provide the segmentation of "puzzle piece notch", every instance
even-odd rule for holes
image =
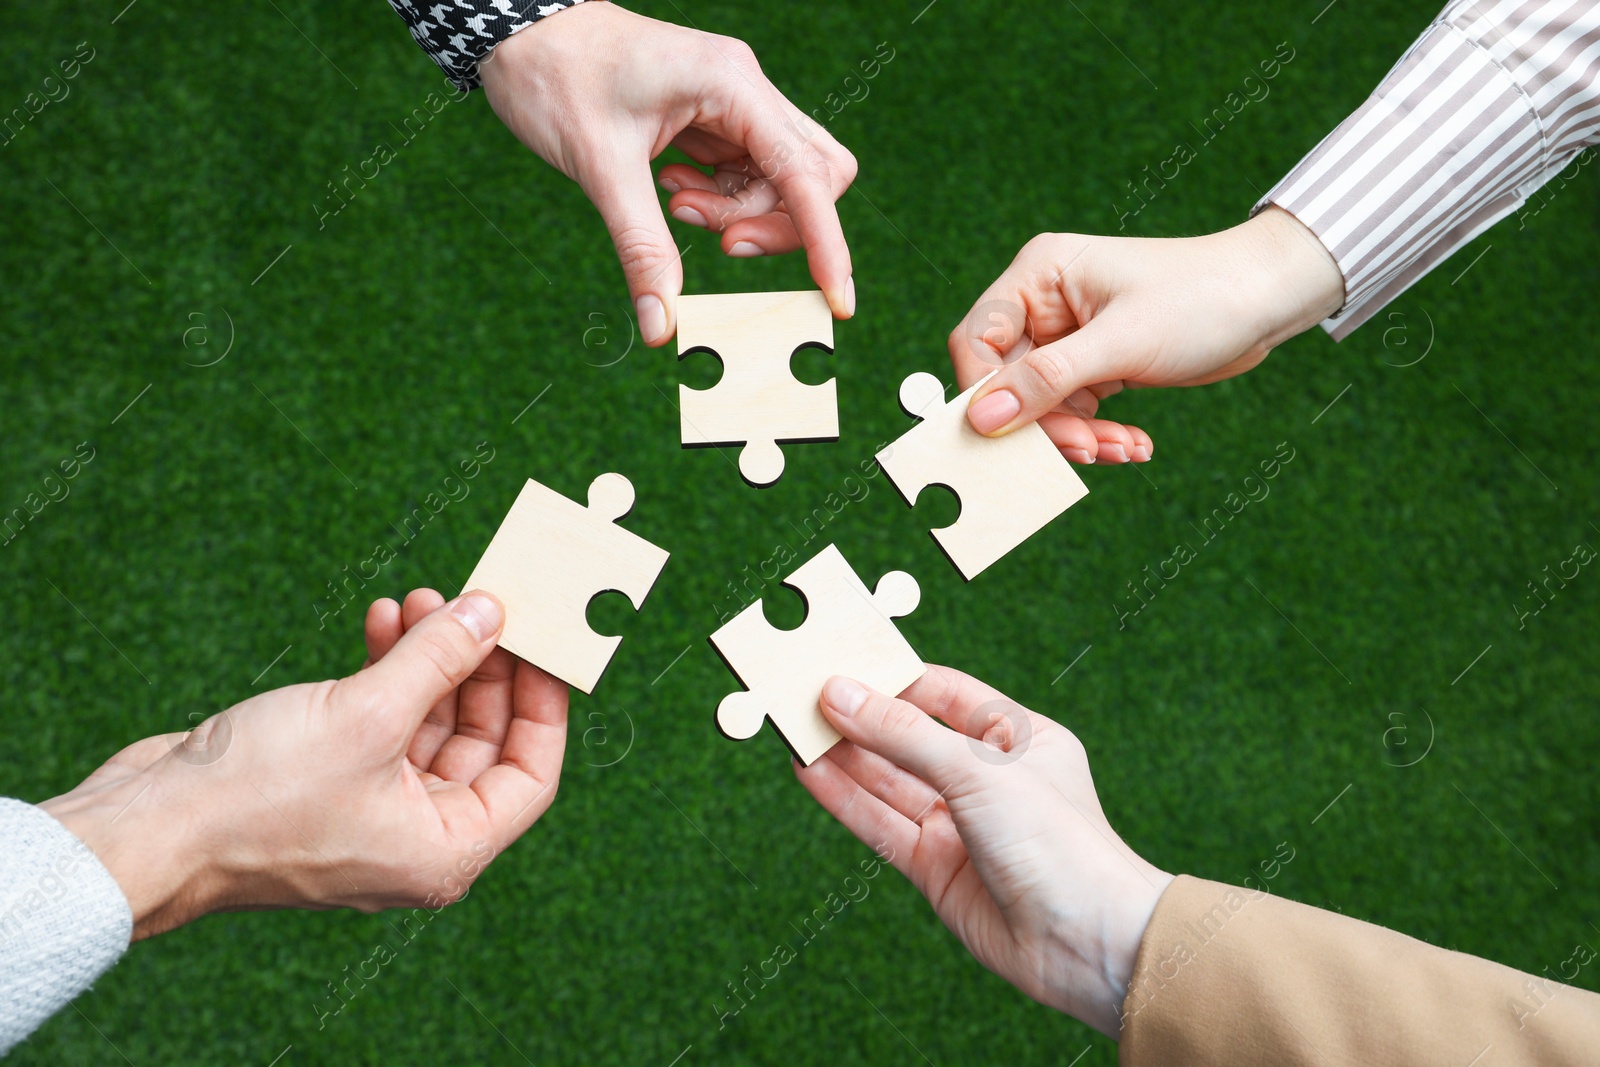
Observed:
[[[702,390],[679,385],[680,437],[684,447],[744,445],[739,462],[741,477],[756,487],[771,485],[781,476],[785,461],[779,443],[835,440],[839,437],[836,378],[815,386],[800,382],[792,373],[792,356],[805,346],[834,350],[833,319],[824,296],[816,291],[681,296],[678,311],[679,359],[699,350],[714,353],[722,364],[722,376],[714,387]]]
[[[939,484],[955,494],[961,507],[957,522],[930,532],[966,580],[971,580],[1088,494],[1086,486],[1037,423],[994,439],[973,431],[965,415],[972,396],[992,374],[947,403],[943,386],[934,375],[919,371],[905,378],[899,390],[899,402],[908,415],[922,420],[875,457],[908,503],[914,505],[924,487]]]
[[[586,507],[529,478],[467,582],[466,588],[480,588],[499,596],[507,611],[499,645],[586,693],[591,693],[622,640],[621,636],[598,635],[586,623],[589,603],[604,592],[621,592],[639,610],[670,554],[617,524],[632,508],[636,496],[631,482],[619,473],[599,475],[589,486]]]
[[[713,634],[710,640],[729,667],[749,688],[726,696],[717,710],[718,729],[733,740],[752,738],[768,719],[801,763],[809,766],[841,738],[817,708],[826,678],[841,673],[881,691],[896,695],[925,672],[925,666],[891,620],[914,612],[920,601],[920,588],[912,575],[897,570],[884,575],[870,593],[836,547],[831,544],[796,570],[783,582],[803,597],[808,608],[804,622],[794,630],[776,630],[766,619],[762,600],[755,602]]]

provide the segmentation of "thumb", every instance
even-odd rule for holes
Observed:
[[[676,302],[682,287],[681,257],[665,221],[647,161],[640,161],[603,166],[583,185],[610,233],[633,300],[642,338],[649,346],[664,344],[674,332]]]
[[[504,611],[499,601],[489,593],[473,591],[446,603],[411,627],[386,655],[371,666],[338,682],[336,700],[367,714],[385,716],[405,727],[407,739],[433,707],[471,676],[495,647],[504,623]]]
[[[1098,316],[1078,330],[1057,341],[1028,350],[1022,358],[1001,368],[975,392],[968,409],[968,419],[975,431],[990,436],[999,436],[1031,423],[1052,410],[1083,387],[1127,377],[1133,351],[1114,326],[1106,323],[1105,316]]]
[[[823,689],[820,705],[825,717],[848,741],[889,760],[942,791],[976,772],[971,747],[962,736],[935,721],[930,715],[906,701],[889,697],[845,677],[830,677]]]

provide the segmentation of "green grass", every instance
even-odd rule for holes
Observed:
[[[22,1062],[137,1063],[306,1063],[670,1063],[817,1063],[1018,1063],[1114,1063],[1114,1045],[1022,997],[971,960],[902,879],[888,871],[722,1030],[723,995],[869,854],[804,795],[771,734],[737,745],[714,732],[715,703],[736,684],[706,643],[726,581],[767,558],[877,447],[906,429],[895,387],[913,369],[948,375],[944,335],[1028,238],[1041,230],[1114,231],[1122,183],[1157,162],[1284,40],[1297,52],[1270,87],[1129,226],[1144,236],[1205,232],[1231,224],[1375,84],[1438,4],[1287,5],[937,3],[862,5],[682,4],[697,25],[750,40],[777,84],[809,111],[884,40],[897,56],[831,127],[861,160],[861,181],[840,206],[855,258],[861,313],[807,372],[839,375],[842,441],[792,448],[777,487],[751,491],[718,450],[679,450],[672,388],[703,369],[627,347],[626,295],[601,224],[577,189],[514,143],[478,95],[446,109],[324,230],[313,208],[328,181],[364,160],[442,80],[381,3],[202,5],[114,0],[88,8],[36,3],[10,12],[0,106],[9,110],[86,38],[97,55],[1,156],[0,507],[16,506],[82,441],[96,458],[0,556],[7,728],[0,737],[0,794],[39,800],[69,788],[121,744],[209,713],[262,687],[347,673],[363,658],[354,609],[319,630],[314,602],[484,440],[496,459],[369,589],[458,588],[526,476],[576,495],[597,472],[622,470],[639,490],[631,527],[675,553],[641,614],[603,601],[590,616],[627,638],[594,698],[576,697],[563,794],[551,813],[321,1030],[311,1005],[390,932],[383,916],[293,913],[219,916],[142,945],[14,1055]],[[1592,167],[1534,218],[1489,232],[1343,345],[1305,335],[1246,378],[1199,390],[1117,397],[1110,409],[1154,434],[1159,455],[1148,467],[1086,470],[1092,496],[973,584],[964,586],[925,532],[956,512],[942,492],[910,511],[880,476],[826,528],[864,576],[904,567],[922,582],[923,605],[902,627],[925,658],[966,669],[1073,728],[1087,743],[1108,815],[1131,844],[1163,868],[1237,882],[1286,842],[1296,851],[1274,891],[1536,972],[1598,942],[1595,635],[1600,578],[1590,567],[1521,631],[1513,609],[1530,581],[1600,534],[1593,427],[1597,188]],[[1296,451],[1271,488],[1120,631],[1112,604],[1284,441]],[[691,292],[805,286],[801,261],[729,262],[702,233],[678,229]],[[773,616],[797,623],[799,599],[781,592]],[[204,323],[213,346],[185,349],[184,330]],[[650,1],[641,10],[682,22],[679,4]]]

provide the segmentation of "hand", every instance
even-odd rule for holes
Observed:
[[[189,733],[150,737],[121,751],[74,790],[41,805],[94,850],[121,886],[134,913],[134,939],[156,935],[211,911],[274,908],[440,906],[460,898],[484,867],[542,815],[553,801],[565,750],[567,687],[496,646],[504,611],[490,595],[475,592],[445,604],[439,593],[418,589],[401,606],[383,599],[370,608],[365,626],[370,665],[344,680],[290,686],[256,696],[212,717]]]
[[[1126,387],[1203,385],[1243,373],[1265,360],[1272,347],[1320,322],[1344,303],[1342,272],[1317,237],[1286,212],[1271,206],[1251,220],[1224,232],[1195,238],[1146,239],[1047,234],[1032,239],[949,337],[949,350],[963,390],[998,368],[996,376],[975,393],[967,417],[979,433],[1001,435],[1036,420],[1067,458],[1077,463],[1147,461],[1154,450],[1149,435],[1136,427],[1096,418],[1099,402]]]
[[[797,776],[823,807],[912,881],[946,925],[981,963],[1031,997],[1116,1037],[1138,947],[1158,899],[1172,878],[1137,856],[1111,829],[1097,799],[1083,746],[1068,730],[960,672],[935,665],[897,700],[869,691],[849,679],[831,678],[823,690],[822,712],[846,739]],[[940,727],[929,715],[936,715],[954,729]]]
[[[714,172],[710,175],[687,165],[669,165],[660,174],[675,218],[721,233],[723,250],[733,256],[777,254],[805,247],[814,279],[838,319],[852,316],[856,305],[850,257],[834,204],[857,174],[855,158],[783,96],[766,78],[749,47],[740,41],[649,19],[610,3],[585,3],[553,15],[501,42],[480,66],[484,89],[497,115],[525,145],[579,184],[599,210],[613,238],[637,310],[642,338],[650,345],[663,345],[676,331],[675,305],[682,288],[682,266],[651,181],[650,162],[671,144]]]

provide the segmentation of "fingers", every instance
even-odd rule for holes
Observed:
[[[748,132],[747,143],[757,171],[777,188],[801,245],[805,248],[812,277],[825,295],[836,318],[849,318],[855,311],[855,293],[850,255],[835,204],[856,176],[856,159],[819,127],[799,113],[774,89],[779,106],[769,109],[770,97],[741,117]]]
[[[413,765],[422,770],[430,769],[433,759],[455,731],[459,690],[453,690],[432,707],[413,736],[406,756]],[[444,597],[433,589],[412,590],[402,605],[402,630],[407,631],[418,624],[445,602]]]
[[[991,373],[1003,367],[1008,359],[1019,358],[1033,346],[1033,324],[1011,269],[988,289],[952,332],[947,343],[959,388],[964,391]]]
[[[734,165],[719,164],[713,176],[678,163],[662,169],[659,182],[672,193],[669,211],[676,220],[722,234],[721,245],[725,253],[736,258],[781,254],[806,247],[814,278],[827,297],[837,317],[845,318],[854,312],[854,291],[848,255],[834,204],[853,178],[856,164],[848,152],[830,138],[820,148],[805,142],[793,160],[784,142],[773,153],[779,162],[764,169],[748,157]],[[826,189],[826,195],[816,197],[814,232],[808,236],[795,216],[796,205],[786,200],[791,187],[804,199],[816,188]],[[814,173],[790,180],[803,158]]]
[[[820,705],[826,718],[847,740],[894,763],[943,793],[966,783],[979,771],[967,738],[936,723],[927,713],[905,700],[899,700],[880,694],[850,679],[835,676],[825,684]],[[952,699],[946,703],[953,714],[966,706]]]
[[[867,846],[874,849],[880,857],[887,856],[896,869],[909,878],[913,875],[912,865],[919,836],[917,825],[868,791],[834,761],[835,754],[849,746],[840,745],[807,768],[794,763],[797,778],[824,809]]]
[[[404,630],[409,630],[435,611],[446,602],[442,594],[430,588],[418,588],[408,594],[402,606],[402,618]]]
[[[768,183],[759,181],[759,188],[770,194],[761,196],[745,194],[724,195],[700,190],[685,190],[673,196],[669,202],[670,214],[679,221],[721,234],[720,244],[725,254],[737,258],[785,254],[801,247],[802,241],[788,214],[780,209],[776,190]]]
[[[340,681],[335,688],[334,705],[363,714],[387,717],[408,742],[431,709],[475,671],[493,649],[503,626],[504,612],[497,598],[476,590],[447,603],[410,628],[394,647],[371,667]]]
[[[680,221],[718,232],[741,219],[762,216],[779,209],[782,196],[773,184],[755,173],[748,156],[733,163],[719,163],[712,175],[708,176],[694,168],[676,164],[663,169],[659,183],[674,192],[669,204],[671,214]]]
[[[679,221],[722,235],[720,244],[725,254],[738,258],[783,254],[801,247],[801,239],[786,211],[782,209],[781,195],[774,184],[753,173],[751,161],[746,157],[733,164],[718,164],[712,176],[678,163],[663,169],[658,182],[674,194],[669,202],[669,213]]]
[[[679,254],[665,221],[646,159],[613,159],[593,168],[582,185],[599,211],[612,238],[635,305],[641,337],[650,346],[663,345],[674,333],[676,302],[682,288],[682,269]]]
[[[469,782],[497,763],[511,718],[511,681],[516,672],[518,658],[502,648],[496,648],[460,687],[433,707],[413,738],[407,755],[413,764],[452,782]]]
[[[1091,464],[1096,462],[1100,443],[1093,425],[1094,420],[1057,412],[1049,412],[1039,418],[1038,425],[1066,459],[1075,464]]]
[[[517,660],[513,685],[512,706],[497,764],[477,776],[471,783],[503,848],[533,824],[554,802],[565,751],[568,716],[568,688],[564,683],[529,664]]]
[[[846,741],[831,750],[832,761],[874,796],[883,801],[902,816],[918,824],[936,808],[941,798],[939,792],[924,781],[881,756]]]
[[[1108,420],[1081,417],[1054,411],[1041,416],[1038,425],[1069,461],[1081,464],[1117,464],[1127,462],[1147,462],[1153,455],[1154,445],[1149,435],[1138,427]]]
[[[938,665],[929,665],[926,673],[901,694],[901,702],[913,705],[928,715],[936,716],[958,733],[972,739],[980,739],[986,736],[998,718],[1012,718],[1022,711],[1021,706],[993,687],[958,670]]]
[[[967,414],[973,428],[984,435],[998,436],[1039,419],[1077,391],[1098,382],[1131,377],[1132,356],[1121,333],[1098,318],[1055,342],[1031,348],[1019,359],[1003,367],[975,393]]]
[[[364,634],[368,657],[366,667],[385,656],[403,634],[401,606],[390,598],[383,598],[374,602],[369,608],[365,618]]]
[[[722,234],[721,247],[727,255],[737,258],[784,254],[801,248],[803,243],[790,217],[786,212],[779,210],[767,214],[733,221]],[[847,302],[853,298],[853,281],[847,283],[846,298]]]
[[[719,180],[721,176],[713,177],[696,167],[680,163],[673,163],[662,167],[657,176],[658,184],[670,194],[675,195],[684,189],[704,191],[717,196],[726,192]]]

